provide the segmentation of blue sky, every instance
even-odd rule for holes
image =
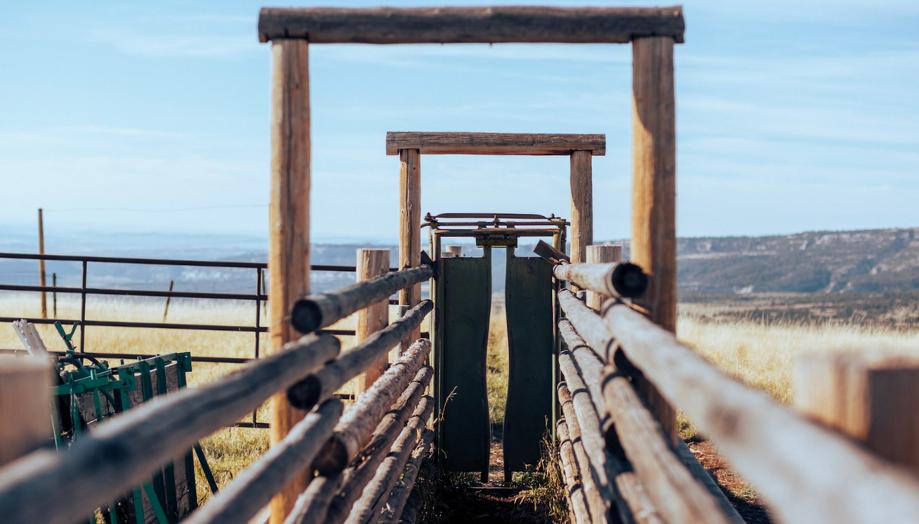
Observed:
[[[266,237],[269,172],[269,47],[256,39],[258,2],[2,2],[0,8],[0,173],[6,191],[0,211],[0,231],[34,231],[36,207],[46,208],[46,227],[60,233],[91,236],[94,231],[222,234]],[[778,1],[745,4],[727,1],[685,2],[686,43],[676,49],[678,224],[679,236],[756,235],[814,230],[919,226],[919,2],[837,0],[806,2]],[[313,109],[313,234],[316,241],[355,240],[386,242],[396,239],[398,223],[398,160],[383,154],[386,130],[606,133],[607,156],[594,158],[596,240],[629,237],[631,52],[627,45],[311,46],[311,98]],[[567,158],[423,156],[423,212],[500,211],[568,214]],[[421,2],[388,2],[392,5],[427,5]]]

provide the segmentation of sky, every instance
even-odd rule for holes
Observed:
[[[0,173],[5,195],[0,211],[0,232],[34,232],[37,207],[45,208],[45,229],[88,240],[98,233],[216,234],[267,239],[270,150],[270,45],[258,43],[256,27],[260,2],[61,2],[0,2]],[[676,47],[677,166],[677,232],[679,236],[767,235],[811,231],[919,226],[919,2],[871,0],[736,2],[686,1],[686,43]],[[608,154],[593,159],[595,241],[619,239],[630,236],[631,120],[631,50],[627,45],[495,45],[315,45],[310,48],[312,127],[312,234],[314,242],[394,242],[398,234],[398,157],[384,155],[386,131],[451,131],[605,133]],[[424,156],[421,160],[423,212],[526,212],[569,216],[567,157]],[[392,1],[391,6],[440,4]],[[655,4],[592,2],[598,6]],[[376,6],[366,2],[347,2],[339,6]],[[554,0],[546,5],[585,5]]]

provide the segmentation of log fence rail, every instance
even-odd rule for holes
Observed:
[[[148,476],[154,469],[206,436],[239,419],[277,393],[296,399],[306,383],[319,385],[317,396],[300,404],[303,417],[267,452],[186,521],[192,523],[246,523],[304,471],[319,471],[301,496],[311,508],[310,494],[318,490],[325,494],[327,502],[322,514],[333,510],[336,522],[343,522],[358,510],[366,522],[380,515],[393,490],[410,491],[413,485],[400,475],[417,453],[425,454],[430,442],[429,420],[434,408],[433,398],[424,395],[434,371],[424,365],[432,346],[428,340],[418,339],[347,408],[333,392],[346,382],[368,370],[421,324],[433,307],[426,299],[389,325],[344,352],[338,339],[326,332],[306,333],[277,352],[250,362],[239,371],[198,388],[189,388],[151,401],[110,419],[62,453],[41,448],[16,458],[0,470],[0,513],[5,523],[43,522],[52,524],[73,522],[76,516],[89,514]],[[401,280],[394,290],[382,291],[373,279],[324,295],[331,300],[364,295],[370,298],[356,300],[365,306],[386,300],[394,293],[421,280]],[[373,500],[356,499],[366,485],[373,486]],[[338,497],[343,488],[356,505],[342,505]],[[400,505],[404,507],[406,494],[400,493]],[[46,503],[53,492],[54,504]]]

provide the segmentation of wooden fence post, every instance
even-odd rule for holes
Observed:
[[[51,401],[51,378],[53,371],[50,361],[29,358],[7,357],[0,357],[0,467],[33,450],[52,438]]]
[[[270,231],[268,268],[270,272],[269,352],[276,352],[287,342],[299,336],[290,325],[289,312],[294,302],[310,290],[310,120],[308,58],[308,45],[306,41],[278,39],[272,43],[271,200],[269,209]],[[273,396],[271,401],[270,434],[272,445],[281,442],[292,427],[304,417],[304,413],[296,410],[290,405],[284,392]],[[300,493],[306,488],[308,472],[304,471],[271,501],[271,524],[282,524]]]
[[[420,265],[421,237],[420,225],[421,221],[420,153],[418,149],[399,150],[400,162],[400,238],[399,261],[400,270],[407,267],[416,267]],[[399,304],[412,308],[420,302],[421,294],[421,288],[419,283],[406,289],[401,290],[399,294]],[[416,340],[420,337],[420,327],[402,341],[400,352],[405,350]]]
[[[571,151],[570,161],[571,229],[571,250],[570,255],[572,263],[586,262],[586,249],[593,241],[592,182],[592,151]]]
[[[358,312],[357,319],[355,345],[365,340],[375,333],[388,325],[389,315],[389,307],[388,300],[384,300]],[[385,274],[389,271],[390,255],[389,249],[357,249],[357,281],[369,280]],[[369,367],[359,376],[355,396],[362,394],[385,372],[388,364],[388,355],[384,355],[374,364]]]
[[[675,109],[674,84],[673,37],[654,37],[633,38],[633,175],[632,198],[632,241],[630,251],[630,261],[641,266],[650,277],[649,290],[635,303],[648,309],[654,322],[675,334],[677,319],[677,249],[675,225],[676,176]],[[675,412],[648,382],[638,386],[666,432],[676,438]]]
[[[813,418],[854,438],[875,453],[895,463],[906,466],[919,474],[919,412],[915,409],[919,401],[919,357],[875,352],[860,353],[830,353],[802,355],[795,360],[795,406]]]
[[[42,208],[38,208],[38,223],[39,245],[39,254],[44,255],[43,214]],[[48,318],[47,313],[47,299],[45,290],[40,292],[41,312],[41,317],[44,319]],[[46,279],[45,260],[41,259],[39,260],[40,284],[42,287],[46,286]]]
[[[590,245],[586,247],[586,263],[602,263],[617,262],[621,261],[622,246],[618,245]],[[595,310],[599,311],[601,307],[604,296],[594,292],[587,291],[587,305]]]

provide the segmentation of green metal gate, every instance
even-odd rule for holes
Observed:
[[[505,479],[510,479],[511,473],[538,464],[543,436],[554,428],[557,374],[555,362],[558,344],[554,328],[557,311],[554,299],[556,286],[549,263],[538,257],[517,257],[515,251],[519,237],[552,237],[556,247],[564,246],[566,221],[539,215],[471,215],[445,214],[427,218],[439,276],[434,283],[434,363],[437,370],[435,392],[440,409],[439,442],[443,467],[449,471],[481,472],[484,482],[488,477],[491,437],[486,381],[486,357],[491,309],[492,285],[492,249],[507,248],[507,259],[505,291],[509,356],[509,376],[503,435]],[[443,238],[472,237],[483,250],[483,257],[445,257],[440,255]],[[491,218],[490,221],[463,221],[470,219]]]

